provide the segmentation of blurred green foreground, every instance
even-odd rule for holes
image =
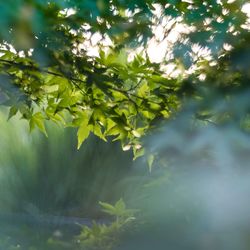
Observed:
[[[250,138],[248,133],[232,122],[223,125],[203,124],[194,120],[191,113],[184,112],[158,129],[145,142],[145,146],[150,152],[154,152],[156,158],[151,173],[144,157],[132,161],[133,156],[128,152],[123,152],[119,144],[102,142],[94,137],[90,137],[78,152],[76,148],[76,138],[74,129],[64,129],[48,124],[48,138],[39,132],[29,133],[26,123],[16,118],[6,122],[7,115],[3,112],[0,118],[0,202],[0,250],[62,250],[66,249],[81,250],[149,250],[153,249],[160,250],[170,249],[175,250],[208,250],[212,249],[229,250],[247,250],[250,246],[250,199],[250,174],[249,170],[250,154]]]
[[[0,192],[0,222],[2,226],[0,230],[0,249],[60,249],[67,246],[59,244],[59,246],[46,243],[54,237],[61,239],[66,237],[70,242],[70,238],[75,237],[81,230],[80,224],[90,225],[92,220],[101,221],[110,220],[101,210],[98,201],[113,203],[124,196],[124,187],[129,179],[133,184],[132,171],[132,154],[122,151],[120,145],[113,143],[105,143],[93,137],[89,138],[82,148],[77,151],[76,130],[60,128],[52,124],[48,124],[48,139],[38,131],[30,134],[27,123],[17,118],[7,121],[7,116],[3,111],[0,116]],[[73,245],[69,245],[71,250]]]

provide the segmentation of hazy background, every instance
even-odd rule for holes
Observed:
[[[12,235],[11,242],[37,246],[54,232],[57,226],[43,233],[42,226],[28,221],[26,227],[19,227],[25,223],[25,218],[33,218],[38,215],[57,215],[68,218],[73,217],[96,219],[104,218],[97,201],[114,202],[120,198],[124,199],[128,207],[139,209],[136,228],[125,233],[117,250],[147,249],[208,249],[249,249],[250,217],[250,184],[249,180],[250,140],[246,127],[241,127],[233,120],[219,125],[212,122],[199,121],[194,118],[192,108],[188,108],[170,121],[161,125],[146,138],[144,143],[150,153],[155,155],[152,171],[149,171],[146,158],[140,158],[134,162],[131,152],[124,152],[119,144],[103,142],[92,136],[77,152],[75,131],[70,128],[65,129],[47,123],[49,138],[38,132],[30,134],[26,123],[16,118],[6,121],[7,115],[3,112],[1,116],[0,168],[0,214],[13,214],[13,219],[27,215],[21,221],[14,219],[5,227],[0,230],[3,239]],[[31,231],[35,238],[28,238]],[[63,227],[58,227],[63,233]],[[245,100],[242,95],[240,100]]]

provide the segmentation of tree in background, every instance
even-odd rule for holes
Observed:
[[[77,128],[78,146],[92,133],[104,140],[112,139],[121,141],[123,150],[133,149],[136,158],[144,153],[144,137],[167,120],[173,120],[150,141],[150,151],[156,151],[165,168],[158,169],[150,177],[149,183],[144,183],[139,176],[136,188],[132,185],[124,193],[130,200],[130,204],[141,209],[151,221],[149,225],[149,237],[135,237],[150,250],[159,243],[158,234],[155,241],[150,245],[154,229],[158,227],[164,244],[189,245],[198,244],[197,249],[204,247],[202,239],[214,219],[224,231],[228,226],[220,223],[222,218],[226,221],[232,222],[233,232],[236,236],[236,242],[243,242],[237,226],[242,221],[235,223],[232,219],[240,217],[249,226],[248,214],[233,204],[248,208],[250,204],[244,203],[249,195],[248,175],[244,172],[244,177],[237,178],[228,171],[230,179],[225,182],[224,175],[218,173],[218,166],[223,165],[223,170],[232,166],[246,171],[249,160],[249,137],[244,134],[249,131],[249,64],[250,60],[249,39],[249,14],[245,13],[249,5],[245,1],[237,0],[233,1],[215,0],[200,1],[160,0],[153,1],[91,0],[46,1],[36,0],[9,0],[1,4],[0,37],[1,41],[0,70],[0,103],[9,107],[9,118],[17,114],[28,121],[32,131],[36,126],[46,134],[44,120],[51,120],[57,123]],[[45,193],[52,189],[51,201],[55,195],[57,199],[49,208],[41,195],[41,210],[48,212],[76,204],[78,200],[78,195],[70,181],[67,185],[69,193],[62,192],[65,183],[53,182],[53,177],[57,178],[59,170],[63,180],[67,181],[65,173],[72,174],[71,180],[87,195],[87,187],[77,180],[76,172],[68,170],[66,158],[63,166],[53,164],[57,154],[51,156],[51,166],[55,167],[53,171],[48,166],[38,165],[38,179],[36,191],[41,189],[48,180],[52,184],[46,186]],[[32,193],[32,184],[22,185],[20,193],[36,202],[37,192]],[[92,169],[81,169],[79,165],[73,164],[74,168],[84,172],[85,176],[102,176],[103,171]],[[230,199],[223,202],[224,195],[215,190],[221,190],[222,183],[226,194],[230,193]],[[104,227],[86,231],[90,236],[96,232],[101,235]],[[211,229],[211,237],[218,232],[216,227]],[[50,152],[49,147],[45,150],[41,145],[41,151],[45,151],[47,156]],[[52,176],[47,177],[44,170],[48,169]],[[154,157],[149,156],[148,161],[151,166]],[[100,186],[96,185],[91,191],[100,190]],[[191,241],[184,239],[187,234],[191,235]],[[59,143],[52,135],[53,145]],[[191,130],[194,124],[198,124],[198,129]],[[233,134],[230,125],[237,128]],[[27,206],[28,210],[34,210],[34,206]],[[204,130],[200,125],[209,124]],[[216,237],[212,241],[217,248]],[[230,244],[235,238],[230,235]],[[156,51],[160,51],[160,56],[156,57]],[[63,145],[68,153],[68,145]],[[245,189],[242,196],[238,195],[242,193],[241,188]],[[31,191],[26,195],[25,188]],[[70,200],[75,195],[75,202]],[[29,177],[23,175],[24,181]],[[211,218],[210,211],[215,213]],[[106,152],[104,158],[108,161]],[[209,204],[204,207],[199,204]],[[22,165],[22,169],[28,169]]]
[[[18,0],[1,3],[0,37],[1,41],[0,73],[1,103],[10,107],[9,118],[18,112],[29,121],[30,129],[37,127],[46,134],[44,120],[50,120],[78,128],[78,148],[91,132],[105,140],[109,136],[121,141],[124,151],[132,148],[136,157],[143,153],[141,138],[156,126],[160,121],[175,117],[177,113],[187,107],[186,100],[195,102],[193,113],[195,118],[207,122],[222,123],[229,119],[242,122],[242,114],[247,117],[245,112],[234,109],[226,102],[239,92],[248,90],[250,53],[249,48],[249,20],[244,10],[248,7],[243,0],[230,1],[216,0],[199,1],[163,0],[130,1],[114,0],[110,1],[98,0],[67,0],[62,1]],[[213,112],[213,101],[217,98],[225,103],[224,107],[217,112]],[[159,45],[161,49],[161,60],[153,60],[150,54]]]

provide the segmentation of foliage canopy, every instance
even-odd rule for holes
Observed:
[[[186,99],[200,103],[194,112],[195,118],[208,121],[222,122],[229,116],[239,119],[239,110],[229,111],[227,105],[216,114],[210,101],[214,96],[224,100],[248,88],[250,55],[249,42],[249,21],[246,13],[242,12],[245,1],[208,0],[204,1],[190,0],[132,0],[128,1],[118,0],[59,0],[52,1],[30,0],[11,0],[1,3],[0,38],[1,42],[0,73],[0,102],[10,107],[9,118],[19,112],[21,116],[29,121],[30,129],[37,127],[46,134],[44,120],[50,120],[78,128],[78,148],[91,132],[105,140],[110,136],[117,140],[121,140],[124,150],[133,148],[135,155],[142,154],[141,138],[161,121],[175,116],[177,112],[185,107]],[[149,54],[150,45],[155,51],[158,46],[163,46],[161,60],[156,62]]]

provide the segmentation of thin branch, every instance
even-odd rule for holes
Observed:
[[[77,87],[81,92],[82,94],[86,95],[86,92],[75,82],[86,83],[83,80],[71,77],[66,76],[62,74],[50,71],[51,70],[42,69],[32,65],[25,65],[21,63],[18,63],[13,61],[2,59],[0,59],[0,62],[6,63],[10,65],[13,65],[18,67],[22,70],[26,70],[24,69],[36,71],[42,73],[44,73],[52,75],[63,78],[66,78],[73,83],[73,85]]]
[[[46,69],[42,69],[32,65],[26,65],[9,60],[4,59],[0,59],[0,62],[7,63],[5,64],[13,65],[18,67],[22,70],[31,70],[52,75],[59,77],[68,79],[75,86],[80,90],[82,94],[86,95],[86,92],[76,83],[84,83],[86,82],[80,79],[68,76],[63,75],[63,74],[51,71]],[[145,99],[145,98],[132,93],[128,91],[116,88],[109,86],[109,88],[113,90],[121,93],[127,96],[130,101],[135,105],[135,102],[129,97],[131,96],[136,97],[134,98],[140,99],[149,103],[151,103],[159,105],[159,103],[154,101]],[[88,74],[89,76],[89,72],[87,72]],[[139,84],[141,81],[140,79],[140,81]]]

